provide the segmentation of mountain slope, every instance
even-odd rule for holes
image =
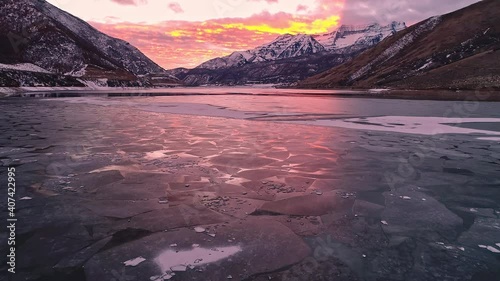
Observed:
[[[372,87],[386,87],[424,89],[500,87],[500,79],[498,50],[500,46],[500,0],[484,0],[468,7],[443,16],[430,18],[392,36],[348,63],[341,65],[321,74],[309,78],[299,83],[299,87],[316,88],[351,87],[365,88]]]
[[[32,86],[66,87],[84,87],[85,85],[75,77],[72,77],[51,73],[33,64],[18,64],[12,65],[0,63],[0,87],[9,87]]]
[[[314,37],[319,43],[323,45],[325,49],[330,51],[339,50],[355,46],[363,46],[363,47],[375,45],[387,37],[392,35],[406,28],[405,22],[393,22],[385,26],[382,26],[377,23],[361,26],[343,25],[337,30],[329,34],[321,35],[315,35]]]
[[[107,77],[111,75],[118,79],[128,80],[151,73],[163,73],[165,70],[148,58],[137,49],[125,41],[108,36],[95,29],[84,21],[73,16],[42,0],[1,0],[0,5],[0,63],[14,64],[19,63],[30,63],[38,66],[52,73],[86,77],[87,72],[93,77]]]
[[[334,66],[344,63],[363,51],[375,45],[385,38],[404,28],[404,23],[394,22],[386,26],[381,26],[377,23],[364,26],[343,26],[333,33],[322,35],[292,35],[288,34],[280,36],[271,42],[251,50],[235,52],[228,56],[210,60],[191,70],[181,69],[168,70],[169,74],[174,75],[188,85],[215,84],[226,84],[230,85],[252,83],[292,83],[326,70]]]
[[[177,77],[188,85],[203,85],[207,84],[228,85],[259,84],[292,83],[304,79],[321,71],[328,69],[333,65],[337,65],[345,62],[353,58],[355,54],[343,55],[322,52],[310,55],[270,61],[258,62],[214,70],[199,68],[186,71],[177,71]]]
[[[247,63],[270,61],[317,53],[326,50],[323,46],[315,40],[312,36],[303,34],[295,36],[288,34],[280,36],[268,44],[263,45],[254,49],[240,52],[235,52],[230,55],[225,57],[212,59],[200,65],[196,68],[213,69],[218,69],[228,67],[240,66]]]

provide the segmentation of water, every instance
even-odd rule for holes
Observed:
[[[274,96],[262,95],[262,89],[255,90],[257,95],[235,95],[227,94],[228,89],[222,88],[217,91],[210,89],[210,95],[146,97],[118,97],[110,98],[84,97],[55,99],[73,103],[83,103],[106,106],[125,106],[149,112],[216,117],[262,121],[267,121],[346,128],[365,130],[388,131],[413,134],[435,135],[440,134],[483,134],[480,139],[497,141],[500,130],[500,102],[484,102],[405,100],[356,98],[346,98],[330,96],[312,96],[302,95]]]

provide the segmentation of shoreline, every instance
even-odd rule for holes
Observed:
[[[74,88],[65,87],[61,88],[0,88],[0,98],[36,98],[79,97],[109,97],[132,96],[172,96],[215,95],[241,95],[264,96],[290,96],[360,98],[387,99],[422,100],[453,101],[472,101],[496,102],[500,101],[500,91],[494,90],[410,90],[388,89],[320,89],[274,88],[258,88],[250,86],[232,87],[182,87],[160,88],[104,88],[100,89]]]

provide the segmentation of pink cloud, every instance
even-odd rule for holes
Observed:
[[[296,11],[299,12],[307,11],[308,9],[309,8],[305,5],[298,5]]]
[[[278,0],[249,0],[255,2],[260,2],[264,1],[268,3],[268,4],[277,3],[280,1]]]
[[[272,13],[266,11],[244,18],[220,18],[201,22],[189,21],[167,21],[155,24],[120,22],[99,23],[91,22],[94,27],[107,34],[127,41],[138,48],[157,63],[168,69],[179,67],[194,67],[210,59],[227,55],[235,51],[251,49],[269,42],[293,27],[310,26],[317,25],[317,20],[337,15],[341,17],[341,9],[334,4],[344,0],[317,0],[322,2],[323,6],[315,9],[305,6],[308,10],[314,9],[314,14],[292,14],[284,12]],[[170,2],[169,9],[176,7],[176,2]],[[332,31],[337,25],[329,26]],[[278,0],[259,0],[274,2]],[[299,32],[292,29],[290,33]]]
[[[170,4],[169,2],[168,8],[174,12],[177,13],[184,13],[184,11],[179,3],[175,2],[171,2]]]
[[[121,5],[132,5],[136,6],[140,4],[147,4],[147,0],[110,0],[113,2],[117,3]]]

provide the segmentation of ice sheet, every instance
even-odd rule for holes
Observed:
[[[159,256],[154,259],[155,263],[160,267],[163,272],[173,271],[172,267],[173,268],[177,266],[197,266],[212,263],[227,258],[236,254],[242,250],[240,246],[227,246],[229,247],[207,248],[201,248],[195,247],[189,250],[179,251],[168,249],[162,252]]]

